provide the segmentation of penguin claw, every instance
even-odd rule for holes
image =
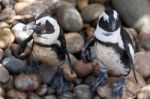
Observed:
[[[100,86],[101,86],[105,84],[108,77],[107,72],[101,72],[94,82],[92,83],[90,87],[91,87],[92,92],[94,92],[100,84]]]
[[[112,97],[115,99],[119,99],[117,98],[121,99],[122,95],[123,97],[125,86],[125,80],[126,79],[122,78],[116,82],[112,85]]]

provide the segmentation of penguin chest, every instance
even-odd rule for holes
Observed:
[[[122,63],[120,59],[120,55],[111,47],[106,46],[99,43],[96,43],[95,45],[95,49],[97,54],[97,58],[100,66],[102,67],[100,68],[106,68],[111,75],[116,76],[123,74],[127,74],[127,70],[123,67],[125,67],[123,63]],[[105,65],[100,65],[103,63]]]
[[[32,54],[34,58],[44,63],[46,63],[52,66],[59,66],[63,64],[64,62],[64,60],[59,60],[58,57],[57,53],[50,47],[44,47],[34,44]]]

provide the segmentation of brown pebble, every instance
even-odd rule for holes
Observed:
[[[76,62],[75,63],[73,67],[74,71],[78,74],[79,77],[84,77],[90,74],[93,68],[91,64],[89,63],[85,63],[81,60]]]

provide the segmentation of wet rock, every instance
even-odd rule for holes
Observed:
[[[56,72],[56,71],[57,70],[52,67],[46,64],[41,64],[39,68],[39,74],[42,82],[46,84],[50,81],[51,81],[53,77]]]
[[[9,80],[8,82],[3,85],[4,88],[8,90],[10,90],[14,88],[14,76],[10,75]]]
[[[36,92],[39,96],[43,96],[47,93],[48,89],[47,87],[49,87],[45,84],[41,85],[40,86],[36,91]]]
[[[7,99],[27,99],[27,95],[25,93],[18,91],[14,89],[11,89],[13,90],[9,90],[7,93],[7,97],[6,95]]]
[[[28,98],[26,99],[43,99],[40,97],[36,94],[32,92],[28,94]]]
[[[89,86],[87,85],[80,85],[76,86],[73,90],[73,91],[77,97],[79,99],[92,99],[93,95],[92,97],[92,93]]]
[[[31,30],[24,31],[23,29],[25,25],[26,24],[20,23],[18,23],[12,27],[12,31],[15,37],[15,40],[19,43],[23,42],[23,41],[31,35],[33,31]]]
[[[87,39],[91,39],[89,38],[93,37],[95,29],[96,28],[90,27],[86,28],[86,32],[85,30],[86,34],[85,34],[87,37]]]
[[[74,64],[73,68],[75,72],[76,72],[79,77],[84,77],[90,74],[93,68],[90,63],[85,63],[81,60],[79,61],[78,61]]]
[[[72,82],[76,85],[78,85],[82,84],[83,80],[81,78],[77,78]]]
[[[63,73],[64,79],[66,79],[68,81],[73,81],[77,78],[77,74],[71,69],[72,68],[67,65],[64,65],[63,68]]]
[[[111,0],[89,0],[90,3],[99,3],[104,4],[110,1]]]
[[[19,11],[18,10],[17,14],[25,15],[28,14],[33,15],[37,15],[41,13],[44,13],[48,8],[48,6],[43,4],[43,2],[38,1],[34,3],[30,6],[29,6],[26,4],[24,4],[24,10],[22,7],[22,11],[21,8],[20,6],[20,9],[21,11]],[[27,6],[28,6],[28,7],[27,8]]]
[[[139,46],[147,51],[150,51],[150,33],[141,33],[139,36]]]
[[[58,98],[54,95],[46,95],[48,96],[44,96],[43,99],[56,99]]]
[[[4,88],[0,86],[0,96],[4,97],[5,97],[6,92],[5,92]],[[0,98],[1,99],[1,97]]]
[[[0,64],[0,83],[7,83],[10,77],[8,76],[10,76],[8,70]]]
[[[75,53],[79,52],[82,48],[84,44],[84,41],[82,36],[78,33],[67,33],[66,35],[65,33],[66,42],[68,51],[71,53]]]
[[[47,93],[47,94],[51,95],[55,93],[55,90],[53,88],[49,87],[48,86]]]
[[[4,56],[4,52],[1,48],[0,51],[0,62]]]
[[[77,6],[80,11],[81,11],[88,6],[88,0],[77,0]]]
[[[141,32],[150,32],[150,17],[148,15],[150,14],[150,10],[149,10],[150,8],[149,3],[150,5],[149,0],[133,0],[135,1],[131,0],[112,0],[113,7],[119,12],[119,14],[123,20],[129,27],[133,27],[137,30]]]
[[[143,77],[136,71],[135,70],[136,73],[138,84],[137,84],[133,74],[133,71],[129,74],[128,79],[129,80],[130,80],[134,83],[138,85],[139,87],[140,88],[146,85],[146,83]]]
[[[71,7],[71,4],[67,3],[62,3],[60,7],[59,5],[59,7],[56,11],[56,16],[58,20],[58,21],[63,29],[67,31],[73,32],[80,31],[82,29],[83,23],[82,19],[79,13],[74,7],[73,4]]]
[[[82,17],[85,22],[91,22],[95,20],[99,17],[100,13],[101,15],[104,10],[104,6],[100,4],[92,4],[88,5],[85,9],[84,8],[81,12]]]
[[[101,99],[100,96],[96,95],[95,97],[94,95],[94,99]]]
[[[146,83],[149,84],[150,84],[150,78],[149,76],[146,80]]]
[[[0,20],[6,20],[6,22],[13,23],[15,21],[11,19],[12,17],[16,15],[15,11],[10,7],[7,7],[1,11],[0,16]]]
[[[95,82],[96,78],[94,76],[90,75],[91,76],[86,77],[84,81],[84,84],[91,85],[94,80]]]
[[[31,4],[27,2],[22,1],[24,2],[19,2],[15,3],[14,9],[17,14],[24,10],[30,6],[31,6]]]
[[[59,96],[58,99],[78,99],[75,95],[75,94],[68,92],[69,93],[65,93]]]
[[[10,45],[10,43],[11,45],[14,40],[14,36],[10,29],[6,29],[8,28],[1,30],[0,33],[0,48],[4,49],[5,48],[9,47]]]
[[[150,52],[139,52],[135,54],[135,67],[136,71],[140,73],[143,78],[146,78],[150,76],[150,71],[149,73],[150,65],[150,60],[149,62],[150,56]]]
[[[3,65],[5,65],[3,66],[7,68],[10,73],[20,73],[26,69],[27,67],[26,62],[14,57],[7,57],[9,58],[4,58],[2,62]]]
[[[9,28],[9,24],[5,22],[0,22],[0,29]]]
[[[150,97],[150,93],[149,95],[150,91],[150,85],[146,85],[148,86],[145,86],[142,88],[141,89],[138,93],[137,95],[137,99],[149,99]]]
[[[32,91],[38,88],[41,82],[38,75],[34,74],[21,74],[17,76],[14,83],[15,83],[15,86],[18,90],[26,92],[28,91]]]
[[[33,3],[37,1],[35,0],[15,0],[18,2],[24,2]]]

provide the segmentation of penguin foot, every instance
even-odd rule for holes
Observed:
[[[72,87],[71,83],[63,79],[62,72],[61,70],[58,70],[49,84],[50,86],[56,90],[57,95],[60,95],[65,93],[71,91],[71,87],[72,89],[71,85]]]
[[[101,86],[105,84],[108,77],[107,72],[101,72],[94,82],[92,82],[91,89],[93,93],[97,88],[99,85]]]
[[[122,77],[112,85],[112,96],[113,98],[118,99],[118,98],[121,99],[122,95],[123,97],[125,86],[125,79],[126,78]]]

